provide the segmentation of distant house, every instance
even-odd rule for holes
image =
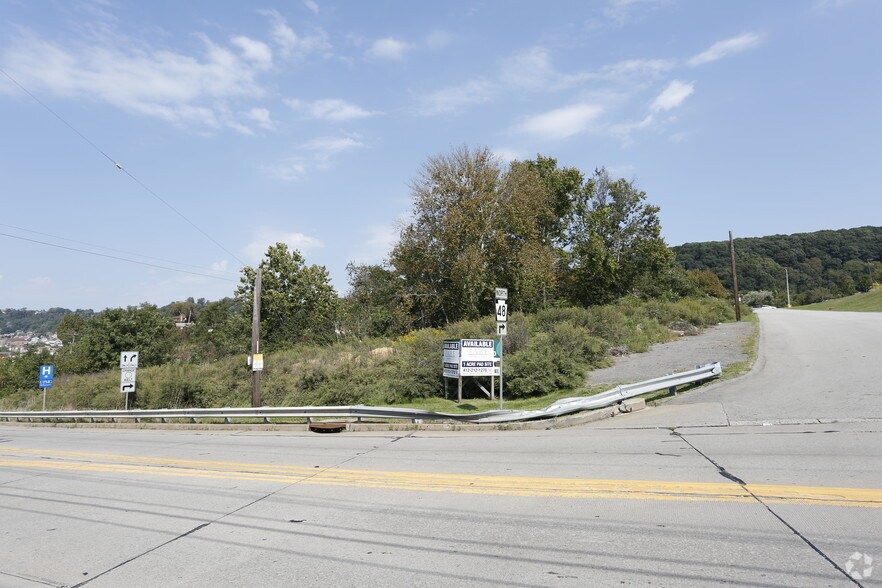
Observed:
[[[173,319],[176,327],[182,329],[190,326],[193,324],[190,320],[190,316],[181,313],[181,314],[174,316]]]

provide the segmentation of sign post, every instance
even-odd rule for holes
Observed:
[[[42,409],[45,413],[46,409],[47,389],[53,386],[54,372],[54,365],[41,365],[39,368],[39,386],[42,390]]]
[[[502,341],[504,336],[507,335],[507,326],[508,310],[507,305],[508,293],[507,288],[495,288],[495,310],[497,322],[497,334],[499,338],[499,392],[500,408],[504,408],[503,387],[502,352]]]
[[[135,392],[136,388],[136,372],[138,365],[139,355],[139,351],[125,351],[120,353],[120,368],[121,372],[120,387],[120,392],[125,394],[125,410],[129,410],[129,394]]]

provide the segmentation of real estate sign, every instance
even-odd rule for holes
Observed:
[[[497,376],[501,373],[495,351],[496,340],[490,339],[463,339],[461,340],[445,340],[443,351],[443,376],[454,378],[462,376]]]

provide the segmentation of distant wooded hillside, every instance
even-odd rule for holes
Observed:
[[[857,228],[751,238],[736,238],[735,245],[738,264],[739,289],[743,292],[765,290],[773,293],[775,301],[780,305],[785,302],[785,268],[789,270],[791,295],[794,304],[806,304],[870,290],[873,282],[882,279],[882,227],[865,226]],[[708,269],[716,273],[727,288],[732,288],[731,268],[727,241],[690,243],[673,248],[677,261],[687,269]]]
[[[47,310],[10,309],[0,309],[0,333],[5,333],[21,331],[43,334],[54,333],[58,324],[65,315],[74,313],[86,318],[94,317],[95,311],[87,309],[79,309],[75,311],[65,308],[51,308]]]

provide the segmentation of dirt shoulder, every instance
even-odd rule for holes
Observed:
[[[588,378],[588,385],[633,383],[692,368],[719,360],[725,370],[728,365],[746,361],[748,357],[743,351],[744,342],[750,338],[756,329],[756,322],[746,322],[724,323],[706,329],[698,335],[690,336],[682,336],[672,342],[657,344],[645,353],[635,353],[615,358],[615,364],[611,367],[590,371]]]

